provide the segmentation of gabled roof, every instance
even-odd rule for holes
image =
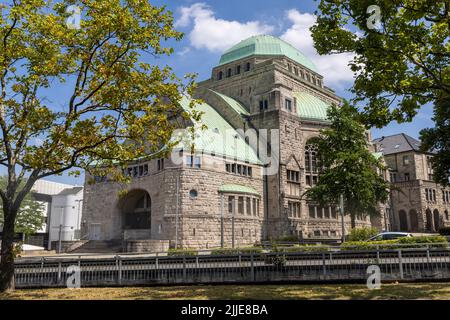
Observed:
[[[317,69],[313,62],[297,49],[288,43],[278,38],[268,35],[257,35],[259,36],[254,36],[240,42],[222,54],[219,65],[223,65],[238,60],[255,55],[262,56],[260,55],[273,56],[284,56],[317,73]]]
[[[404,133],[393,135],[385,137],[377,138],[373,142],[380,145],[379,151],[386,155],[410,151],[421,152],[420,148],[421,142],[408,135]]]
[[[316,120],[321,121],[328,122],[327,113],[330,104],[329,104],[315,96],[303,91],[304,92],[294,92],[293,94],[297,101],[297,112],[298,116],[302,119],[311,120]]]

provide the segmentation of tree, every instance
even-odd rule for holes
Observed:
[[[27,236],[35,233],[43,227],[45,220],[43,212],[44,212],[44,204],[38,201],[36,201],[31,193],[29,193],[24,198],[18,212],[15,225],[15,233],[22,233]],[[0,190],[6,190],[7,181],[6,177],[0,177]],[[3,211],[3,207],[0,201],[0,226],[2,226],[4,222]],[[23,181],[21,186],[18,186],[23,188],[23,184],[27,182]]]
[[[70,174],[80,174],[80,168],[94,175],[109,175],[115,179],[121,180],[121,171],[127,161],[156,153],[169,139],[176,124],[175,118],[189,116],[179,105],[182,94],[191,94],[193,86],[193,76],[187,76],[185,80],[178,79],[169,66],[151,65],[158,56],[172,54],[173,49],[163,44],[169,40],[181,40],[182,34],[174,30],[172,14],[163,7],[156,7],[143,0],[89,0],[56,2],[37,0],[13,0],[8,4],[1,4],[3,10],[0,18],[0,163],[7,171],[7,188],[0,190],[4,219],[0,269],[0,292],[13,287],[14,264],[13,253],[13,238],[15,225],[20,207],[36,180],[70,170]],[[71,15],[79,10],[67,10],[69,5],[78,7],[82,15],[80,28],[73,28],[74,24],[67,24],[75,17]],[[58,97],[51,96],[57,87]]]
[[[444,186],[450,186],[449,177],[450,179],[450,94],[444,94],[437,99],[434,111],[435,128],[431,128],[425,129],[420,132],[421,140],[422,140],[421,149],[425,152],[434,151],[435,153],[432,159],[432,165],[434,170],[433,179]]]
[[[380,203],[384,203],[388,200],[389,192],[389,185],[379,173],[386,169],[384,165],[370,152],[365,128],[358,120],[358,111],[347,102],[340,107],[333,105],[328,112],[328,117],[331,123],[329,128],[323,129],[320,136],[316,141],[322,171],[320,174],[318,183],[312,188],[305,192],[306,197],[323,205],[327,205],[331,203],[339,203],[340,194],[344,196],[345,213],[350,215],[352,228],[355,228],[357,214],[373,216],[379,214],[377,207]]]
[[[350,64],[357,77],[351,91],[355,94],[354,102],[368,102],[361,111],[362,119],[368,124],[381,127],[394,120],[400,122],[411,121],[421,106],[436,99],[442,93],[450,94],[450,48],[448,44],[450,39],[450,0],[320,0],[317,22],[311,29],[316,49],[321,54],[352,52],[356,56]],[[379,26],[374,29],[374,22],[379,22]],[[371,5],[378,5],[379,12]]]

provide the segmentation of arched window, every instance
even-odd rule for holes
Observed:
[[[317,184],[318,180],[319,171],[318,164],[318,149],[316,144],[312,142],[308,142],[305,147],[305,172],[306,184],[310,186],[313,186]]]
[[[227,73],[227,77],[231,77],[232,75],[232,69],[230,68],[228,68]]]
[[[146,191],[142,190],[133,190],[121,201],[122,205],[122,211],[124,215],[124,229],[151,229],[151,200],[150,196]]]
[[[221,70],[218,74],[218,75],[217,79],[220,80],[224,79],[223,78],[223,73]]]

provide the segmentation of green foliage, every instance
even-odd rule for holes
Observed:
[[[448,43],[450,38],[449,9],[449,0],[420,1],[414,0],[391,1],[379,0],[320,0],[317,15],[317,22],[311,29],[316,49],[321,54],[350,52],[356,55],[350,65],[356,77],[352,90],[355,95],[354,101],[365,103],[360,113],[367,124],[381,127],[394,120],[400,122],[411,121],[421,106],[436,99],[439,92],[450,93],[450,47]],[[381,27],[376,30],[369,28],[368,23],[371,14],[366,11],[372,5],[378,5],[381,10]]]
[[[439,234],[445,236],[450,236],[450,227],[444,227],[439,229]]]
[[[422,130],[420,133],[422,143],[421,146],[422,151],[427,152],[431,150],[436,153],[432,157],[433,177],[434,181],[445,186],[450,186],[450,120],[450,94],[444,94],[439,96],[436,102],[434,110],[434,115],[435,127]]]
[[[44,204],[35,200],[31,194],[27,194],[24,199],[19,209],[16,220],[15,227],[15,232],[20,233],[24,233],[25,235],[29,235],[33,234],[39,230],[44,226],[45,219],[43,214],[44,210]],[[5,176],[0,176],[0,189],[5,190],[6,188],[7,180]],[[4,224],[3,204],[0,200],[0,225]],[[23,184],[26,182],[22,182]]]
[[[292,236],[284,236],[279,238],[273,241],[278,242],[298,242],[299,240],[300,239],[296,236],[290,235]]]
[[[333,106],[328,110],[328,116],[331,122],[330,127],[321,131],[321,137],[316,141],[320,158],[320,165],[323,169],[318,184],[305,193],[306,197],[323,205],[334,203],[339,203],[339,196],[343,193],[345,201],[345,213],[350,215],[353,227],[354,227],[357,213],[372,215],[378,215],[377,205],[387,201],[389,194],[389,185],[379,173],[387,168],[369,151],[365,128],[358,120],[358,112],[346,101],[341,107]]]
[[[211,252],[212,255],[226,255],[245,254],[256,253],[258,254],[263,252],[263,249],[259,247],[244,247],[240,248],[231,249],[233,248],[214,249]]]
[[[348,235],[348,241],[363,241],[367,240],[373,236],[377,235],[379,232],[377,228],[371,227],[364,227],[360,228],[356,228],[352,229]]]
[[[293,246],[280,246],[276,248],[273,252],[315,252],[328,251],[328,247],[327,246],[319,245],[295,245]]]
[[[342,250],[373,250],[378,247],[380,249],[394,249],[423,247],[423,245],[427,244],[433,248],[444,248],[448,247],[448,243],[446,238],[442,236],[423,236],[421,237],[404,237],[393,240],[373,241],[349,241],[342,244],[341,247]]]
[[[186,249],[178,249],[170,248],[168,252],[168,256],[197,256],[198,254],[198,250]]]

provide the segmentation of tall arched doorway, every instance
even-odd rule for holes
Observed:
[[[439,230],[440,228],[440,215],[438,210],[436,208],[433,212],[434,226],[434,230],[435,232]]]
[[[418,218],[416,210],[412,209],[409,211],[410,225],[410,231],[415,232],[419,231],[419,227]]]
[[[400,231],[406,231],[408,230],[408,226],[407,215],[405,211],[404,210],[400,210],[399,213]]]
[[[151,229],[151,200],[150,196],[146,191],[142,190],[133,190],[128,193],[121,201],[121,209],[123,217],[123,230],[134,230]]]
[[[433,216],[432,218],[432,213],[430,209],[427,209],[426,212],[426,231],[431,232],[433,232],[432,222]]]

